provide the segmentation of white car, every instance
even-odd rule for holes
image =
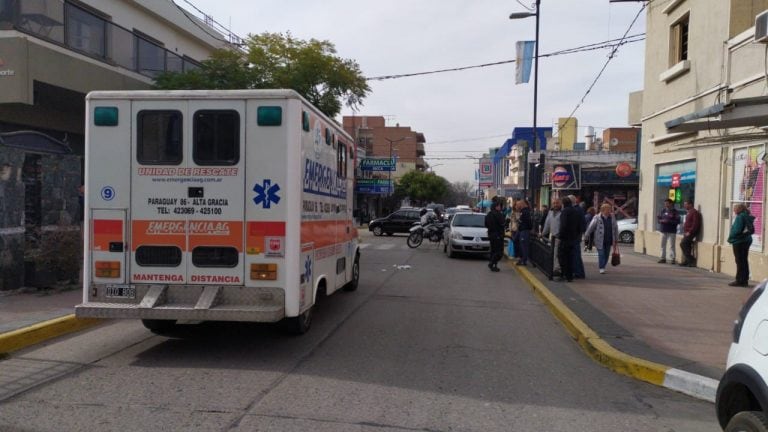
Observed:
[[[725,373],[721,379],[717,390],[716,401],[716,411],[719,423],[726,432],[746,431],[763,432],[768,431],[768,357],[768,297],[765,293],[768,278],[754,288],[734,324],[733,339],[728,356]]]
[[[485,225],[485,215],[480,213],[460,212],[456,212],[452,218],[450,224],[447,228],[444,234],[445,243],[444,250],[452,259],[457,253],[478,254],[488,254],[490,251],[490,243]]]
[[[619,242],[624,243],[634,243],[634,238],[635,232],[637,228],[637,218],[629,218],[627,219],[618,220],[617,223],[619,235]]]

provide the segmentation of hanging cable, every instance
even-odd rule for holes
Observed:
[[[609,40],[553,52],[539,55],[539,58],[549,57],[576,53],[590,51],[607,48],[613,48],[613,54],[622,45],[639,42],[645,39],[645,33],[628,36],[618,39]],[[404,74],[387,75],[370,77],[364,78],[369,81],[376,80],[380,81],[394,79],[434,74],[449,72],[454,72],[500,65],[504,64],[515,63],[514,59],[508,60],[482,64],[429,71]]]

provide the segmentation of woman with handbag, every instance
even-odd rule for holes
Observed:
[[[618,229],[617,222],[612,212],[612,206],[609,204],[603,204],[600,208],[600,213],[593,218],[584,234],[584,240],[588,239],[594,232],[594,245],[598,251],[598,256],[599,274],[606,274],[606,266],[612,253],[617,253],[618,249]]]

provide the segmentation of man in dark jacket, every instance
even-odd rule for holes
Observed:
[[[560,280],[572,281],[574,277],[573,259],[574,253],[573,248],[580,248],[581,231],[581,227],[583,223],[583,218],[578,210],[572,206],[572,201],[567,197],[563,197],[561,201],[563,208],[560,215],[560,225],[558,235],[559,242],[558,257],[562,273]]]
[[[520,215],[517,234],[521,252],[519,256],[519,259],[516,264],[524,266],[527,265],[527,261],[529,256],[530,240],[531,231],[533,228],[533,222],[530,207],[527,200],[520,200],[517,204]]]
[[[658,263],[666,263],[667,244],[670,243],[670,253],[671,263],[675,264],[676,248],[676,234],[680,219],[678,212],[674,207],[674,201],[670,199],[666,199],[664,203],[664,207],[659,214],[657,218],[658,219],[660,231],[662,235],[661,240],[661,257]]]
[[[750,275],[748,257],[750,247],[752,243],[752,237],[755,232],[754,222],[755,217],[751,215],[745,204],[739,203],[734,206],[733,210],[735,217],[727,241],[732,244],[737,270],[735,278],[737,279],[727,285],[732,286],[747,287]]]
[[[701,215],[695,207],[692,199],[687,199],[684,203],[684,207],[687,211],[687,213],[683,227],[683,238],[680,243],[683,254],[683,260],[680,264],[680,266],[684,266],[695,267],[696,263],[692,253],[693,244],[699,233],[701,225]]]
[[[503,254],[505,220],[504,216],[501,212],[502,206],[502,200],[493,198],[491,210],[485,217],[485,226],[488,231],[488,235],[490,243],[490,260],[488,266],[492,272],[499,272],[500,270],[497,265],[498,261],[502,258]]]

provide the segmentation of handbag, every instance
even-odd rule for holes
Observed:
[[[620,265],[621,260],[619,251],[617,246],[614,246],[611,258],[611,264],[612,266],[616,266]]]

